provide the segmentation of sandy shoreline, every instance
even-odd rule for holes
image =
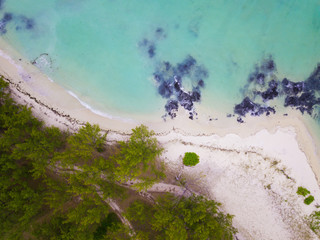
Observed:
[[[95,114],[84,106],[64,89],[50,80],[30,63],[22,59],[12,50],[0,50],[0,72],[9,82],[14,97],[20,103],[29,105],[36,116],[42,119],[49,125],[54,125],[63,129],[76,130],[87,121],[99,125],[104,130],[109,131],[108,139],[113,140],[125,138],[132,128],[142,123],[155,131],[159,140],[164,146],[166,150],[164,158],[170,168],[181,169],[181,157],[184,152],[189,151],[197,152],[200,156],[200,163],[194,168],[184,168],[183,172],[198,179],[200,185],[204,186],[204,193],[222,203],[224,210],[235,215],[234,224],[239,230],[239,239],[292,239],[296,236],[308,237],[304,239],[318,239],[309,229],[302,218],[316,209],[316,204],[320,204],[320,164],[319,143],[311,135],[299,114],[292,111],[288,117],[276,115],[271,117],[246,118],[246,124],[238,124],[235,119],[218,116],[219,120],[210,122],[202,120],[190,121],[182,110],[176,119],[163,122],[162,118],[158,121],[126,120],[108,118]],[[295,193],[298,186],[307,187],[315,198],[314,203],[309,206],[303,204],[303,199]],[[11,58],[5,53],[10,51]]]

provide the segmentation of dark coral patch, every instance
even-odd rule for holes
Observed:
[[[305,82],[307,90],[313,90],[320,91],[320,64],[319,62],[317,66],[312,73]]]
[[[265,113],[268,115],[271,113],[275,113],[275,109],[271,107],[260,106],[262,105],[255,103],[248,97],[245,97],[241,103],[236,105],[235,104],[234,113],[239,115],[243,117],[248,113],[253,116],[259,116]]]
[[[157,84],[158,92],[162,97],[168,99],[166,106],[165,105],[166,114],[172,118],[176,116],[176,112],[179,106],[183,107],[185,110],[189,111],[189,118],[192,119],[195,113],[193,108],[195,102],[200,102],[201,98],[201,89],[205,86],[204,81],[208,76],[208,72],[204,66],[198,65],[196,59],[189,55],[182,62],[178,63],[174,66],[169,62],[165,61],[157,64],[156,70],[153,74],[155,80]],[[183,85],[183,81],[186,77],[191,82],[192,86],[192,91],[185,91]]]
[[[155,65],[155,71],[153,72],[153,76],[156,83],[158,94],[163,98],[167,99],[167,102],[164,108],[166,113],[163,117],[164,119],[168,116],[172,118],[176,117],[176,113],[180,106],[189,112],[189,118],[193,119],[196,114],[194,110],[194,102],[200,102],[201,98],[201,90],[205,85],[205,80],[209,75],[208,70],[203,65],[199,65],[194,57],[190,55],[188,55],[180,62],[174,65],[168,61],[159,61],[156,50],[158,42],[166,37],[165,29],[159,27],[155,29],[151,38],[143,38],[138,44],[139,48],[143,50],[143,53],[151,59]],[[184,81],[191,81],[191,90],[189,91],[184,89]]]
[[[33,29],[35,25],[35,21],[33,19],[23,16],[20,17],[22,23],[22,27],[28,30],[29,30]]]
[[[271,56],[267,59],[263,60],[260,66],[256,66],[254,71],[249,74],[248,82],[243,92],[245,96],[243,100],[240,104],[236,104],[233,112],[239,116],[238,122],[243,122],[242,118],[248,113],[254,116],[258,116],[265,113],[268,115],[271,113],[275,113],[275,108],[263,104],[280,96],[284,96],[284,101],[283,105],[286,107],[291,107],[299,110],[302,114],[306,113],[317,118],[320,116],[319,112],[320,102],[320,78],[320,63],[305,81],[293,82],[286,78],[284,78],[281,82],[277,80],[275,73],[276,69],[276,65]],[[247,97],[251,95],[251,99]]]
[[[282,88],[285,94],[290,95],[296,95],[301,92],[305,89],[305,83],[303,82],[293,82],[289,80],[286,78],[284,78],[281,83],[282,84]]]
[[[3,17],[0,21],[0,35],[2,35],[6,33],[7,32],[7,28],[6,30],[7,25],[11,20],[12,22],[13,16],[11,13],[5,13]]]
[[[191,69],[195,66],[196,62],[196,61],[193,57],[189,55],[183,62],[178,64],[177,67],[177,69],[180,75],[184,76],[185,75],[190,74]]]
[[[155,31],[155,38],[158,39],[162,39],[166,38],[167,34],[166,36],[165,30],[161,27],[158,27]]]
[[[31,18],[29,18],[25,16],[15,16],[14,14],[6,12],[0,20],[0,35],[7,33],[7,26],[12,20],[16,25],[15,29],[17,30],[17,31],[22,29],[31,30],[33,29],[35,25],[35,21]]]
[[[155,47],[152,43],[149,47],[148,45],[148,54],[150,58],[153,58],[155,55]]]
[[[271,100],[275,98],[279,95],[278,88],[278,82],[274,80],[271,80],[268,85],[269,85],[269,88],[265,91],[261,93],[262,99],[263,97],[264,101]]]

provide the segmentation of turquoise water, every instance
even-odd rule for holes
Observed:
[[[174,65],[182,62],[188,56],[192,56],[209,74],[204,80],[205,86],[201,91],[201,102],[195,103],[195,107],[202,105],[214,110],[232,112],[234,105],[242,100],[243,96],[241,90],[247,82],[249,74],[262,59],[271,55],[276,63],[279,76],[287,76],[293,81],[301,81],[306,79],[320,61],[320,0],[199,0],[195,1],[187,0],[132,0],[128,1],[110,0],[5,0],[0,15],[4,16],[5,12],[13,14],[13,19],[6,26],[7,32],[0,36],[32,62],[43,53],[49,54],[43,59],[38,60],[38,67],[59,84],[77,94],[79,98],[100,111],[121,116],[129,116],[134,113],[164,115],[164,106],[167,100],[159,95],[153,74],[163,61],[167,61]],[[145,39],[154,46],[154,56],[150,57],[146,47],[142,44]],[[185,89],[191,90],[194,83],[188,76],[183,80]],[[30,28],[26,27],[26,18],[31,19],[33,24]]]

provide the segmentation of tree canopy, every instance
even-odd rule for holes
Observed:
[[[130,180],[134,180],[138,178],[143,181],[146,185],[141,184],[141,186],[147,187],[159,178],[164,177],[163,171],[163,167],[161,165],[157,165],[157,158],[163,153],[163,148],[159,144],[157,140],[154,136],[156,134],[152,131],[149,131],[147,127],[143,125],[141,125],[132,130],[132,134],[128,141],[119,141],[120,148],[119,152],[112,157],[112,160],[116,163],[115,174],[118,181],[122,182],[126,182]],[[144,173],[148,173],[148,175],[143,175]]]
[[[145,236],[154,236],[154,239],[170,239],[174,240],[199,239],[219,239],[224,240],[229,239],[233,239],[233,236],[236,231],[232,226],[232,215],[224,214],[218,209],[219,204],[212,200],[208,200],[200,196],[193,196],[189,198],[184,197],[178,198],[171,195],[167,195],[158,199],[157,203],[151,206],[141,201],[137,201],[130,206],[127,212],[128,218],[134,222],[142,229],[147,230]]]
[[[113,171],[109,160],[102,158],[107,134],[101,134],[99,126],[87,124],[74,134],[63,132],[54,127],[47,127],[32,115],[31,109],[15,103],[10,96],[7,83],[0,79],[0,221],[3,225],[0,229],[0,235],[10,239],[21,239],[22,234],[26,231],[32,234],[33,229],[37,229],[37,235],[39,239],[47,239],[45,232],[49,230],[48,226],[62,223],[62,227],[52,229],[55,233],[51,232],[50,239],[92,239],[95,230],[108,215],[110,211],[108,204],[104,201],[104,197],[119,196],[122,192],[121,188],[109,179],[105,180],[101,178],[103,171]],[[52,216],[41,224],[36,220],[48,216]]]

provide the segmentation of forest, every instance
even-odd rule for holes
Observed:
[[[34,117],[30,108],[18,104],[12,99],[7,82],[0,78],[0,239],[20,239],[67,240],[78,239],[82,240],[101,239],[170,239],[174,240],[195,239],[233,239],[237,230],[232,225],[232,216],[221,211],[220,204],[203,196],[192,194],[188,196],[165,193],[161,194],[149,194],[147,189],[156,183],[166,180],[166,169],[161,160],[161,155],[164,150],[155,137],[155,133],[143,125],[135,127],[127,141],[109,142],[107,132],[102,131],[99,126],[87,123],[76,132],[64,131],[52,126],[48,127],[40,120]]]

